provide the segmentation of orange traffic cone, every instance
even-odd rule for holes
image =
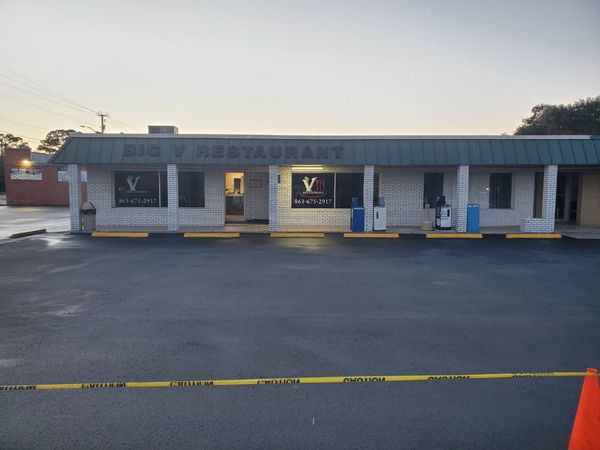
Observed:
[[[597,369],[592,368],[588,368],[586,372],[595,374],[595,376],[585,376],[581,394],[572,431],[568,449],[571,450],[600,450],[600,387]]]

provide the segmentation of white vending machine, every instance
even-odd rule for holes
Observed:
[[[387,225],[385,202],[383,197],[379,197],[378,202],[379,206],[374,206],[373,211],[373,231],[386,231],[386,223]]]
[[[436,208],[436,228],[439,229],[447,230],[451,229],[452,223],[452,210],[450,206],[440,206]]]

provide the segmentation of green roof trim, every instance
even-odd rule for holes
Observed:
[[[56,164],[132,164],[136,165],[157,164],[193,164],[197,165],[216,164],[234,165],[257,164],[261,165],[318,164],[352,165],[409,166],[484,165],[489,166],[600,165],[600,136],[520,137],[388,137],[235,136],[173,135],[97,135],[75,134],[70,137],[49,162]]]

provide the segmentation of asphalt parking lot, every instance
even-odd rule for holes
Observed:
[[[305,376],[550,371],[578,371],[600,365],[600,241],[553,240],[543,241],[399,239],[395,240],[275,239],[260,236],[229,240],[189,240],[169,235],[140,239],[107,239],[49,234],[0,244],[0,384],[15,384]],[[566,448],[583,380],[556,378],[358,384],[62,391],[0,392],[0,448],[255,448],[308,447],[363,448]]]

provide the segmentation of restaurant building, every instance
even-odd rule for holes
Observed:
[[[68,172],[66,166],[58,166],[47,163],[52,155],[45,153],[32,152],[29,148],[6,149],[4,157],[4,175],[7,206],[69,206]],[[84,201],[87,197],[86,181],[87,177],[85,167],[81,166],[81,194]]]
[[[442,195],[452,209],[452,227],[459,233],[467,230],[467,204],[480,204],[480,227],[517,227],[523,232],[553,232],[556,221],[585,225],[600,225],[600,136],[271,136],[166,134],[163,126],[160,134],[73,134],[50,161],[68,167],[70,188],[71,231],[81,231],[81,202],[80,165],[87,167],[88,197],[96,209],[96,230],[107,231],[137,230],[175,232],[223,228],[229,222],[268,224],[268,230],[349,229],[352,197],[357,197],[365,210],[365,231],[373,230],[373,208],[383,196],[387,210],[387,227],[420,227],[424,221],[433,220],[433,207]]]

